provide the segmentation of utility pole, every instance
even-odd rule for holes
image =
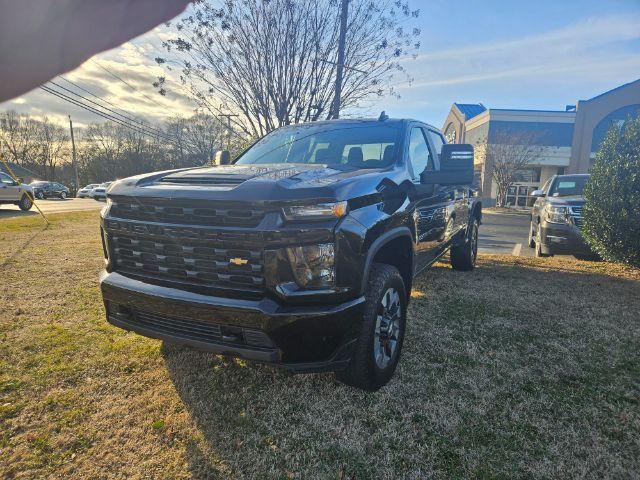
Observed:
[[[79,181],[77,165],[76,150],[74,137],[74,133],[72,121],[70,115],[68,115],[70,128],[70,132],[72,144],[72,162],[74,171],[75,181],[75,188],[74,197],[77,192],[79,188]]]
[[[229,151],[230,149],[231,135],[232,131],[231,124],[231,119],[232,117],[236,117],[239,115],[233,114],[219,114],[220,117],[225,117],[227,120],[227,143],[226,150]]]
[[[340,114],[341,94],[343,78],[344,61],[345,53],[345,41],[347,27],[348,7],[349,0],[341,0],[341,8],[340,27],[338,47],[338,53],[336,69],[336,78],[334,99],[332,109],[332,116],[334,119],[338,119]]]

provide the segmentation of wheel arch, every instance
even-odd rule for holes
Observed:
[[[410,229],[407,227],[398,227],[384,233],[374,241],[369,248],[366,257],[361,288],[363,294],[369,281],[367,281],[373,263],[383,263],[394,266],[398,269],[404,281],[407,297],[409,298],[412,286],[414,267],[414,244]]]

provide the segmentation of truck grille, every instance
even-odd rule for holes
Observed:
[[[137,238],[131,235],[116,233],[110,239],[114,269],[120,272],[178,282],[185,285],[259,292],[264,289],[263,266],[263,255],[260,249],[243,248],[239,246],[228,248],[206,245],[170,238],[157,239]]]
[[[577,206],[571,206],[570,208],[571,216],[575,225],[579,228],[582,228],[583,224],[582,211],[583,207],[581,205]]]
[[[112,197],[111,215],[120,218],[186,225],[229,226],[256,227],[264,217],[265,211],[259,208],[225,204],[218,202],[212,203],[204,201],[197,201],[198,206],[194,207],[194,201],[183,204],[178,200],[144,199],[121,197]]]

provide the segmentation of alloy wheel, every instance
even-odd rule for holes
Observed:
[[[477,224],[478,223],[474,222],[472,230],[471,247],[471,263],[474,265],[477,257],[478,243],[478,229]]]
[[[374,355],[377,367],[381,369],[385,368],[390,364],[397,352],[401,321],[401,306],[400,297],[398,292],[394,287],[387,289],[382,298],[378,308],[378,312],[374,334]]]

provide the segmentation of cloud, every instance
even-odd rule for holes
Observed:
[[[397,86],[402,99],[396,102],[387,101],[397,113],[424,118],[424,114],[432,117],[432,121],[441,122],[453,101],[479,101],[491,106],[503,106],[508,93],[520,103],[511,106],[515,108],[549,108],[541,103],[561,96],[568,103],[603,90],[637,79],[640,75],[640,56],[638,49],[640,14],[612,15],[586,19],[563,27],[533,35],[528,35],[497,42],[475,43],[442,50],[422,53],[414,60],[405,60],[404,65],[414,80],[410,86]],[[581,97],[581,90],[587,93]]]
[[[190,116],[197,105],[177,87],[169,91],[165,97],[156,92],[152,84],[159,76],[169,76],[166,71],[155,63],[154,58],[161,54],[159,34],[166,35],[163,31],[166,27],[159,28],[117,48],[96,56],[86,62],[75,70],[52,81],[87,98],[83,102],[90,104],[89,100],[100,103],[113,110],[153,123],[158,123],[177,115]],[[81,127],[92,122],[102,122],[103,118],[45,92],[38,88],[18,98],[0,105],[0,110],[14,110],[35,115],[45,114],[58,123],[67,123],[67,115],[71,114],[74,119],[74,123]],[[94,96],[65,81],[65,78],[95,95]],[[60,90],[60,87],[49,84],[53,89]],[[77,99],[71,93],[64,91],[68,95]]]

